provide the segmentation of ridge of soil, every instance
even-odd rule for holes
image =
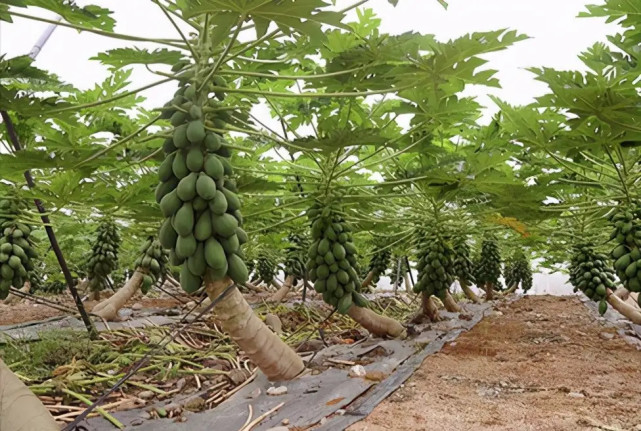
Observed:
[[[52,317],[70,315],[67,312],[53,308],[47,305],[37,303],[31,300],[22,300],[14,304],[7,305],[0,302],[0,326],[16,324],[27,322],[44,320]],[[138,302],[145,308],[171,308],[181,304],[180,302],[172,298],[133,297],[124,306],[129,307]],[[46,298],[52,301],[71,309],[75,310],[76,306],[72,299],[67,295],[56,295]],[[92,301],[88,300],[83,303],[88,312],[100,301]],[[106,294],[103,299],[107,298]]]
[[[641,353],[624,341],[612,327],[606,326],[576,297],[526,296],[517,301],[499,308],[470,331],[463,334],[437,354],[429,356],[411,378],[363,420],[349,427],[348,431],[417,430],[556,430],[641,430],[641,387],[638,382],[641,375]]]

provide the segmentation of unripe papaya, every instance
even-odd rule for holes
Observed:
[[[205,210],[198,218],[195,225],[194,230],[194,234],[195,238],[199,241],[206,241],[212,234],[212,228],[211,215],[209,211]]]
[[[220,239],[220,243],[227,254],[229,254],[236,253],[239,249],[240,248],[240,244],[238,238],[234,233],[233,235],[227,238]]]
[[[228,268],[227,272],[229,276],[233,281],[237,283],[242,284],[246,282],[248,278],[248,271],[246,266],[242,259],[236,254],[232,254],[227,257]]]
[[[223,215],[212,214],[212,223],[213,231],[219,235],[225,238],[229,237],[235,234],[235,232],[238,227],[238,223],[236,219],[231,215],[227,213],[221,214]]]
[[[185,148],[189,145],[189,141],[186,134],[187,130],[187,124],[181,124],[175,128],[172,135],[173,141],[175,146],[180,149]]]
[[[191,235],[194,227],[194,216],[192,204],[188,202],[184,202],[176,214],[174,221],[174,228],[179,235],[179,236],[183,237]]]
[[[219,150],[221,148],[222,144],[221,139],[217,134],[210,132],[206,134],[204,141],[205,146],[207,150],[211,152],[215,152]],[[222,166],[221,164],[221,168],[222,170]]]
[[[222,179],[224,175],[224,170],[223,165],[219,159],[216,155],[209,154],[205,157],[204,164],[204,170],[207,175],[216,180]]]
[[[240,209],[240,201],[235,193],[231,192],[231,191],[224,188],[223,187],[222,191],[227,201],[228,208],[230,211],[234,211]]]
[[[215,181],[211,177],[204,173],[201,173],[198,178],[196,185],[196,189],[198,196],[207,201],[213,199],[216,195],[216,188]]]
[[[187,263],[186,264],[193,275],[203,276],[205,272],[207,266],[205,258],[205,254],[204,247],[203,243],[198,243],[197,247],[193,255],[187,259]]]
[[[210,237],[205,243],[205,258],[207,265],[211,268],[215,269],[219,269],[227,267],[226,255],[222,246],[216,238]]]
[[[180,181],[176,189],[177,195],[183,202],[189,202],[193,200],[196,196],[197,191],[196,186],[198,177],[198,173],[192,172],[182,179]]]
[[[189,141],[194,144],[198,144],[202,142],[206,135],[206,133],[203,122],[200,120],[196,120],[189,122],[186,128],[186,137]]]
[[[186,165],[188,169],[192,172],[200,172],[203,167],[204,157],[202,152],[200,148],[196,147],[189,150],[186,157]]]
[[[172,165],[175,155],[176,154],[169,154],[162,162],[158,169],[158,176],[160,181],[163,182],[168,181],[173,175]]]
[[[175,153],[175,156],[172,165],[172,170],[175,176],[179,179],[186,177],[190,172],[188,168],[186,163],[186,159],[185,155],[183,151],[180,150]]]
[[[176,190],[173,190],[165,195],[160,202],[160,207],[161,211],[165,217],[170,217],[176,213],[181,207],[183,203],[178,196]]]
[[[175,250],[178,257],[185,259],[191,257],[195,253],[197,246],[197,242],[193,234],[188,236],[179,236],[176,242]]]
[[[192,274],[187,265],[183,265],[180,274],[180,280],[181,288],[186,292],[191,294],[197,291],[201,287],[202,283],[202,277]]]
[[[209,207],[212,213],[212,214],[219,215],[225,214],[228,208],[227,200],[224,194],[219,190],[217,190],[213,199],[213,200],[209,201]]]

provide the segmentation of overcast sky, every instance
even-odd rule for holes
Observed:
[[[481,103],[494,109],[491,102],[485,95],[488,91],[513,104],[525,104],[546,90],[544,84],[534,81],[526,68],[533,66],[546,66],[561,69],[583,69],[576,55],[596,41],[606,41],[606,35],[617,31],[616,25],[606,25],[602,19],[576,18],[577,14],[585,9],[585,5],[601,0],[450,0],[448,9],[444,10],[436,0],[400,0],[396,9],[385,0],[371,0],[368,4],[382,19],[382,30],[394,34],[410,31],[432,34],[443,41],[471,32],[510,28],[526,34],[532,38],[519,43],[508,50],[488,55],[489,67],[500,70],[498,76],[504,89],[498,89],[472,88],[468,93],[478,95]],[[98,62],[87,60],[97,52],[121,46],[130,46],[133,42],[119,41],[87,33],[80,34],[68,28],[58,28],[37,59],[36,65],[58,74],[62,79],[82,88],[90,87],[107,76],[106,70]],[[114,10],[117,23],[116,31],[127,34],[171,38],[177,37],[176,32],[157,7],[147,0],[96,0],[92,2],[78,1],[78,4],[97,3]],[[48,24],[18,19],[12,24],[0,22],[0,53],[10,57],[28,53]],[[165,86],[152,89],[144,94],[149,100],[147,107],[161,106],[173,94],[173,88]],[[155,79],[142,70],[134,74],[134,84],[143,85]],[[52,14],[39,10],[33,10],[40,16],[52,18]],[[348,5],[352,1],[338,0],[339,6]]]

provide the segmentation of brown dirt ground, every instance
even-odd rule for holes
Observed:
[[[413,376],[364,420],[350,427],[349,431],[415,430],[584,430],[588,429],[625,430],[641,430],[641,384],[641,353],[623,341],[612,328],[604,327],[576,297],[528,296],[499,309],[503,313],[486,318],[469,332],[462,335],[439,353],[427,358]]]
[[[57,316],[61,316],[70,314],[42,304],[38,304],[28,300],[21,300],[21,302],[8,306],[0,303],[0,325],[8,325],[42,320]],[[156,298],[142,297],[136,296],[126,303],[125,307],[130,307],[135,303],[140,303],[145,308],[170,308],[180,305],[180,302],[173,298]],[[75,304],[71,298],[66,295],[47,296],[47,299],[75,310]],[[89,311],[97,304],[97,301],[84,301],[85,308]],[[108,298],[105,294],[103,299]]]

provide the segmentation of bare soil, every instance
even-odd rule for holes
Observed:
[[[435,355],[429,356],[409,380],[362,421],[350,427],[349,431],[415,430],[597,430],[641,430],[641,353],[621,339],[613,329],[605,326],[575,297],[528,296],[503,307]]]
[[[30,300],[23,299],[19,302],[11,305],[7,305],[0,303],[0,325],[8,325],[34,321],[44,320],[52,317],[68,315],[69,313],[55,309],[43,304],[38,304]],[[134,303],[139,303],[145,308],[170,308],[182,305],[179,301],[173,298],[153,298],[136,296],[127,302],[125,307],[131,307]],[[47,297],[47,299],[70,309],[75,310],[75,304],[71,297],[67,295],[56,295]],[[99,301],[87,301],[83,303],[87,311],[90,311]],[[106,299],[109,296],[104,294],[102,299]]]

